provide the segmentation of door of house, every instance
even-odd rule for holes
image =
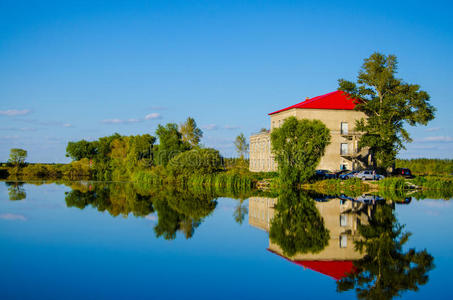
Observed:
[[[341,134],[346,135],[348,134],[348,123],[346,122],[341,122]]]

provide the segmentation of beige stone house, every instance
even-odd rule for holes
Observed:
[[[289,107],[270,113],[270,131],[265,131],[255,134],[250,137],[250,151],[249,155],[250,161],[249,169],[253,172],[262,172],[277,171],[277,164],[274,160],[271,149],[270,135],[273,129],[280,127],[286,118],[293,116],[299,119],[317,119],[321,121],[329,128],[331,135],[331,143],[327,146],[324,157],[322,157],[317,169],[323,169],[333,171],[346,169],[353,170],[364,168],[369,160],[369,154],[367,149],[359,149],[358,144],[360,133],[355,130],[355,121],[365,117],[365,114],[354,109],[357,101],[346,96],[345,92],[336,91],[327,94],[315,97]]]

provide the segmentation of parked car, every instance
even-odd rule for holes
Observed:
[[[385,201],[383,198],[375,195],[369,194],[364,194],[360,196],[359,196],[354,199],[354,201],[361,202],[367,204],[375,204],[376,202]]]
[[[399,176],[407,178],[411,178],[413,177],[411,172],[410,169],[406,168],[396,168],[392,173],[392,175],[397,176]]]
[[[357,171],[349,171],[347,172],[340,175],[339,174],[339,178],[343,180],[348,179],[355,177],[355,175],[359,172]]]
[[[316,177],[318,177],[320,179],[333,179],[337,178],[336,174],[331,172],[327,170],[316,170]]]
[[[341,170],[334,173],[337,175],[337,178],[342,175],[348,173],[352,171],[349,170]]]
[[[355,177],[360,179],[363,180],[381,180],[385,178],[385,176],[378,174],[373,170],[363,170],[365,171],[361,171],[356,174],[355,173]]]

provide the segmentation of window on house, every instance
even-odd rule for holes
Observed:
[[[341,214],[340,217],[340,226],[343,227],[347,226],[347,215],[345,214]]]
[[[341,143],[341,147],[340,151],[341,155],[347,155],[349,151],[348,150],[348,144],[346,143]]]
[[[347,135],[348,133],[348,123],[346,122],[341,122],[341,134],[343,135]]]
[[[346,248],[347,246],[347,235],[343,234],[341,235],[340,236],[340,248]]]

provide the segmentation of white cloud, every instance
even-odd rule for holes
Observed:
[[[159,119],[161,118],[161,114],[157,113],[149,113],[151,114],[147,114],[145,117],[146,120]]]
[[[227,125],[223,127],[225,128],[223,129],[232,130],[240,129],[240,126]]]
[[[22,127],[4,127],[0,128],[0,130],[5,131],[34,131],[38,130],[36,128]]]
[[[119,124],[124,123],[124,120],[118,119],[106,119],[102,121],[102,123],[109,124]]]
[[[131,118],[123,120],[123,119],[114,118],[112,119],[108,119],[102,120],[102,123],[107,124],[129,124],[141,122],[142,120],[135,118]]]
[[[0,215],[0,219],[7,220],[13,220],[11,221],[17,220],[21,221],[25,221],[28,219],[25,216],[17,214],[5,213],[7,214],[2,214]]]
[[[427,137],[417,140],[417,142],[453,142],[453,137],[449,136],[430,136],[432,137]]]
[[[433,149],[439,148],[437,146],[429,145],[410,145],[409,144],[408,149],[428,150]]]
[[[219,127],[215,124],[207,124],[209,125],[202,126],[202,129],[210,131],[213,130],[217,130],[218,128]]]
[[[15,135],[11,136],[6,136],[0,137],[0,140],[14,140],[19,139],[19,136]]]
[[[10,109],[8,110],[0,110],[0,115],[10,116],[14,116],[25,115],[29,114],[31,111],[28,109],[19,110],[15,109]]]
[[[73,125],[69,123],[65,123],[64,122],[63,127],[69,128],[67,127],[72,127]]]
[[[441,127],[430,127],[432,128],[428,128],[424,131],[429,132],[433,132],[441,130]]]

